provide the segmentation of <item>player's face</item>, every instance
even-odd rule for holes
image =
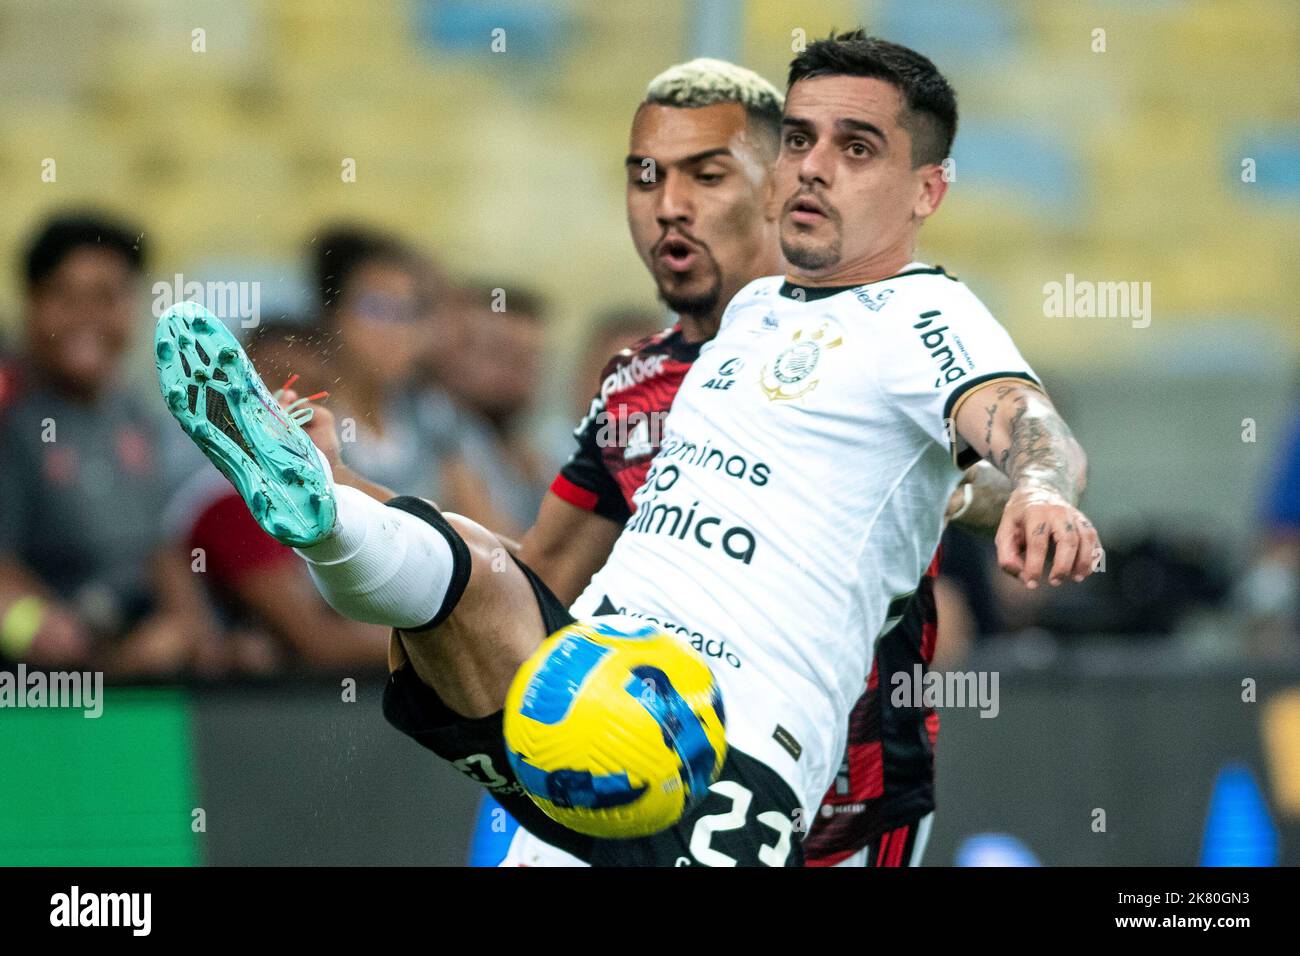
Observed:
[[[650,270],[663,300],[675,312],[700,316],[711,315],[748,281],[776,270],[774,223],[766,211],[769,153],[750,128],[747,113],[740,104],[726,103],[696,108],[678,108],[652,104],[641,106],[634,119],[627,162],[627,216],[636,251]]]
[[[872,266],[901,265],[910,259],[917,227],[937,206],[945,188],[939,165],[912,166],[912,135],[899,123],[905,106],[899,89],[880,79],[846,76],[830,76],[798,81],[791,89],[786,102],[780,151],[773,180],[779,215],[781,249],[795,274],[825,281],[840,276],[859,278],[877,271]]]
[[[113,251],[88,247],[72,251],[48,278],[29,297],[28,334],[32,349],[46,369],[66,387],[83,394],[94,394],[116,370],[123,351],[129,343],[135,305],[133,275],[121,255]]]

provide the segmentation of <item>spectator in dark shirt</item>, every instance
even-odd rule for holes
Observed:
[[[143,337],[146,315],[139,307],[137,284],[144,261],[140,231],[94,215],[76,214],[51,219],[35,238],[24,261],[25,302],[23,356],[11,367],[0,415],[0,656],[52,667],[96,665],[114,672],[170,673],[183,665],[192,643],[206,633],[194,596],[200,592],[185,568],[164,560],[158,546],[158,520],[165,494],[160,471],[157,430],[162,420],[123,386],[120,376],[124,351]]]

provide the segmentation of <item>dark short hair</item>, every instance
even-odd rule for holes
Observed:
[[[354,225],[339,225],[328,228],[315,237],[312,244],[313,266],[320,316],[331,316],[338,307],[353,277],[363,267],[374,264],[385,264],[415,270],[415,260],[410,250],[397,238],[381,231]]]
[[[48,219],[30,243],[24,260],[23,273],[28,289],[35,288],[55,272],[74,251],[84,247],[94,247],[107,249],[120,255],[131,272],[138,274],[144,269],[145,248],[141,231],[111,217],[94,212],[80,211],[61,214]]]
[[[788,84],[791,89],[797,81],[826,76],[844,75],[881,79],[896,87],[902,95],[906,107],[899,122],[912,136],[912,159],[914,166],[942,162],[950,153],[958,122],[956,94],[946,79],[927,57],[907,47],[868,35],[862,29],[836,34],[814,42],[791,61]]]

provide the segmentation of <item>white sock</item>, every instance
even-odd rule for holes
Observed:
[[[454,551],[447,539],[429,523],[403,510],[386,506],[350,486],[336,485],[337,519],[334,535],[318,544],[294,550],[305,560],[318,590],[332,608],[350,619],[400,628],[415,628],[430,622],[442,606],[455,573]]]

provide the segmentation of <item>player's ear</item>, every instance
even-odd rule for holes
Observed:
[[[920,166],[915,171],[917,191],[912,214],[920,220],[926,219],[936,211],[946,194],[948,183],[945,167],[940,164],[931,163]]]

